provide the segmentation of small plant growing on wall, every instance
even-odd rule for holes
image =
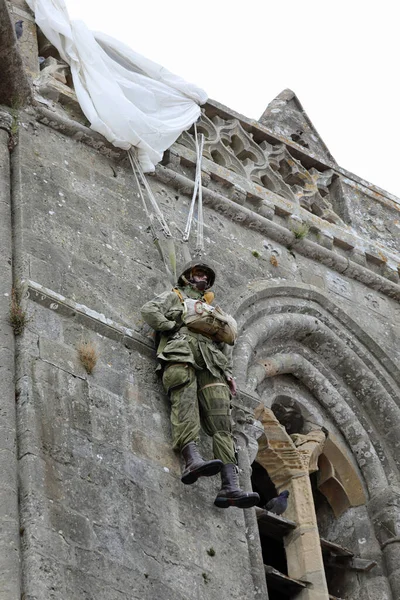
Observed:
[[[87,373],[90,374],[92,373],[96,365],[99,355],[95,346],[92,342],[88,341],[83,341],[79,343],[77,349],[79,358]]]
[[[304,223],[303,223],[296,226],[292,226],[291,231],[293,232],[296,239],[304,239],[308,235],[310,228],[308,224]]]
[[[11,293],[10,311],[9,315],[10,323],[16,336],[22,333],[26,324],[28,320],[27,318],[26,311],[22,309],[21,302],[21,292],[18,287],[13,287]]]
[[[270,260],[271,265],[274,265],[272,266],[277,267],[279,264],[277,259],[275,255],[271,255]]]
[[[8,144],[8,148],[11,153],[17,144],[17,136],[19,128],[18,111],[20,105],[17,100],[13,99],[12,102],[12,108],[10,113],[12,118],[12,121],[10,129],[10,135]]]

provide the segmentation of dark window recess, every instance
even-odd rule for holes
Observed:
[[[321,546],[326,578],[330,600],[341,600],[347,596],[347,590],[353,588],[355,578],[362,577],[362,573],[368,572],[376,566],[376,562],[372,560],[355,557],[352,551],[345,547],[321,537]],[[314,472],[310,477],[318,526],[321,534],[329,536],[330,527],[335,521],[335,516],[326,498],[318,489],[318,472]]]

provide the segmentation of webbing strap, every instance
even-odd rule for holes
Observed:
[[[212,387],[219,386],[223,386],[228,388],[228,386],[224,383],[209,383],[211,384],[207,384],[200,389],[199,391],[201,391],[207,388]]]
[[[206,412],[207,416],[223,416],[227,417],[230,416],[230,410],[225,408],[226,409],[207,409]]]
[[[134,150],[130,149],[127,153],[135,179],[139,194],[141,198],[143,207],[149,222],[154,243],[164,264],[166,271],[171,283],[176,282],[176,258],[174,241],[166,221],[159,207],[145,176],[142,168]],[[161,243],[159,239],[155,224],[155,216],[166,239]],[[143,193],[142,184],[147,192],[147,203]],[[150,203],[150,208],[147,204]]]
[[[182,294],[179,289],[175,288],[173,288],[173,292],[175,292],[179,298],[182,304],[184,303],[184,299]]]
[[[179,363],[166,363],[168,364],[164,367],[164,371],[171,367],[178,366],[182,366],[187,369],[190,366],[188,365],[190,364],[181,362]]]

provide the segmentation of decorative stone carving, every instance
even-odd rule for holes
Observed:
[[[70,66],[59,58],[49,55],[43,63],[40,75],[33,81],[36,99],[41,103],[49,106],[55,111],[59,111],[59,106],[54,103],[59,103],[68,114],[71,117],[79,121],[84,117],[73,87]]]
[[[203,153],[205,157],[233,172],[260,185],[285,198],[298,203],[307,210],[330,222],[337,223],[342,223],[341,219],[334,211],[329,198],[331,185],[333,181],[334,175],[331,169],[322,172],[314,167],[307,169],[300,161],[291,155],[286,145],[282,143],[271,144],[265,140],[259,143],[254,140],[252,134],[246,131],[237,119],[226,120],[217,115],[210,119],[203,113],[197,127],[198,132],[203,133],[205,137]],[[194,136],[184,131],[179,139],[179,143],[195,151]]]
[[[318,459],[322,452],[325,442],[325,434],[320,430],[315,430],[305,434],[292,434],[291,437],[299,453],[301,459],[305,467],[308,468],[309,474],[318,471]]]
[[[256,419],[260,421],[266,434],[259,439],[257,460],[266,470],[277,489],[282,490],[287,486],[292,477],[296,477],[308,475],[308,470],[304,465],[296,448],[294,443],[286,432],[284,428],[279,422],[272,411],[261,404],[255,413]]]
[[[43,67],[41,71],[41,78],[45,76],[49,75],[53,77],[57,80],[64,84],[67,84],[67,75],[69,72],[69,65],[63,61],[50,56],[43,62]]]

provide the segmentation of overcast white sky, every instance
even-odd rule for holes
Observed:
[[[131,0],[66,0],[71,18],[81,18],[91,29],[103,31],[128,44],[135,50],[188,80],[204,88],[210,97],[249,117],[258,119],[269,102],[285,88],[293,90],[339,165],[372,183],[400,197],[399,141],[400,137],[399,19],[397,2],[390,0],[338,0],[334,1],[312,0],[250,0],[246,2],[231,0],[150,0],[139,2]]]

